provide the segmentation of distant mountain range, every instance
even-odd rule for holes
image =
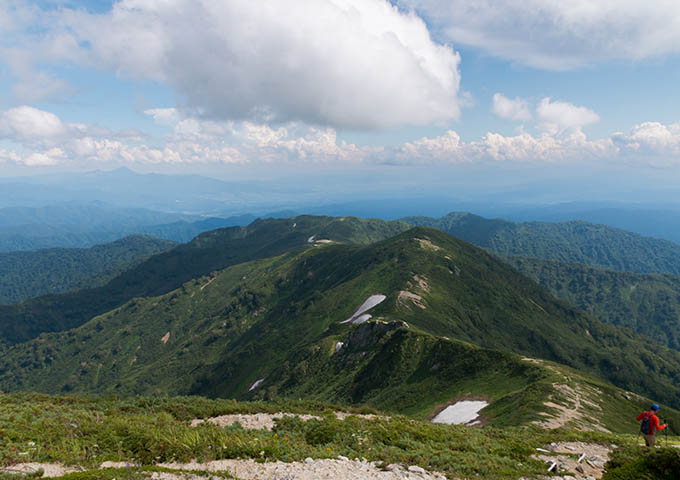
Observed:
[[[147,257],[172,248],[177,243],[136,234],[108,244],[100,245],[86,249],[63,249],[59,248],[25,252],[0,253],[0,304],[8,304],[19,303],[27,299],[53,293],[62,293],[80,289],[97,287],[103,285],[116,276]]]
[[[555,191],[563,189],[560,180],[512,191],[505,191],[500,187],[492,192],[467,192],[464,183],[453,190],[449,186],[425,188],[412,185],[385,187],[355,176],[336,173],[333,177],[311,174],[302,178],[292,176],[221,180],[198,175],[156,174],[138,173],[126,168],[110,171],[92,171],[8,178],[0,177],[0,209],[17,206],[36,208],[66,204],[79,205],[101,204],[121,208],[138,208],[200,218],[211,217],[226,218],[245,213],[258,217],[269,216],[269,212],[287,210],[288,214],[276,216],[293,216],[301,213],[336,216],[353,216],[390,220],[405,216],[425,215],[438,217],[452,211],[467,211],[490,218],[501,218],[523,222],[528,221],[560,222],[579,220],[621,228],[646,236],[680,242],[680,203],[666,200],[679,198],[675,191],[651,192],[633,198],[620,192],[613,197],[626,199],[622,201],[598,200],[556,203],[550,199]],[[111,241],[121,237],[100,237],[88,244],[42,244],[29,248],[47,248],[57,246],[81,247]],[[176,219],[154,223],[172,223]],[[146,232],[126,231],[126,234]]]
[[[248,224],[256,218],[251,215],[245,215],[226,218],[209,218],[161,212],[138,208],[122,208],[98,203],[92,204],[79,204],[72,203],[41,207],[11,207],[0,209],[0,252],[24,251],[51,248],[85,248],[114,241],[129,235],[142,234],[177,242],[187,242],[202,232],[228,226]]]
[[[533,257],[568,262],[574,262],[621,271],[627,271],[641,273],[657,273],[680,274],[680,245],[664,240],[646,237],[617,228],[580,221],[574,221],[557,223],[541,222],[527,222],[519,223],[498,219],[488,219],[468,213],[451,213],[442,218],[420,217],[408,217],[401,219],[410,224],[435,228],[501,255]]]
[[[654,204],[618,203],[601,203],[573,202],[553,205],[525,207],[517,207],[505,211],[502,207],[497,209],[494,216],[517,221],[529,221],[562,222],[576,220],[580,220],[598,224],[605,224],[609,226],[626,230],[649,237],[665,239],[680,244],[680,209],[677,205],[670,205],[663,203]]]
[[[120,207],[145,209],[202,215],[214,214],[223,210],[242,209],[244,205],[253,205],[277,193],[278,188],[272,184],[267,185],[254,181],[241,182],[225,181],[197,175],[140,174],[126,168],[121,168],[111,171],[95,171],[10,178],[0,178],[0,188],[3,194],[0,198],[0,207],[10,207],[20,205],[32,207],[41,207],[45,205],[65,203],[74,203],[85,204],[93,202],[101,202]]]

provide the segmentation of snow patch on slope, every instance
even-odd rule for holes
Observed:
[[[259,379],[251,385],[251,386],[248,391],[251,391],[255,389],[261,385],[264,380],[264,378],[260,378],[262,379]]]
[[[340,323],[348,323],[350,322],[355,323],[354,320],[358,320],[364,313],[373,308],[385,300],[387,296],[380,294],[376,294],[369,297],[360,305],[351,317]],[[358,323],[360,323],[369,319],[367,318]]]
[[[447,407],[438,414],[432,419],[433,423],[474,425],[480,423],[478,420],[479,412],[489,404],[485,401],[476,401],[466,400],[464,401],[460,401]]]

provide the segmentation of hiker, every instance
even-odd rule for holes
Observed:
[[[656,415],[660,407],[656,404],[652,404],[650,411],[644,411],[637,417],[637,421],[641,421],[641,432],[644,436],[647,447],[654,447],[656,440],[655,432],[665,429],[668,426],[665,424],[660,426],[658,417]]]

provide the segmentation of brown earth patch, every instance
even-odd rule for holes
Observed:
[[[400,291],[397,299],[397,303],[408,308],[407,302],[409,302],[424,310],[427,309],[423,302],[423,298],[419,295],[408,291]]]
[[[200,287],[200,291],[202,291],[214,281],[217,277],[216,276],[211,278],[208,281]]]
[[[415,240],[419,242],[421,248],[423,248],[428,250],[437,251],[442,249],[438,246],[432,243],[431,240],[424,238],[415,238]]]

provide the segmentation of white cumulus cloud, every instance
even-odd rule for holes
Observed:
[[[73,38],[80,51],[71,56],[128,76],[153,79],[173,87],[184,101],[182,107],[193,115],[205,118],[287,123],[293,121],[325,126],[359,128],[385,128],[399,125],[445,123],[459,117],[459,56],[451,47],[433,42],[425,22],[415,14],[403,12],[386,0],[226,0],[123,0],[114,4],[111,11],[103,14],[92,14],[84,11],[62,10],[57,26]]]
[[[636,60],[680,53],[680,3],[676,0],[479,0],[397,0],[402,7],[414,8],[428,19],[443,37],[457,43],[480,48],[493,55],[536,67],[559,70],[571,69],[593,62],[612,59]]]
[[[613,143],[619,148],[619,155],[629,163],[638,163],[647,164],[654,167],[677,167],[680,163],[680,123],[665,125],[658,122],[645,122],[632,127],[630,134],[618,133],[612,136]]]
[[[62,122],[59,117],[49,112],[41,110],[28,106],[22,106],[7,110],[0,115],[0,138],[7,138],[19,141],[33,141],[38,139],[55,138],[65,134],[67,128]]]
[[[635,126],[628,137],[629,147],[637,149],[642,149],[654,151],[663,151],[671,154],[680,155],[680,124],[674,124],[667,126],[657,122],[645,122]]]
[[[529,109],[528,102],[518,97],[514,99],[510,99],[499,93],[493,95],[493,103],[492,110],[494,114],[501,118],[517,121],[528,121],[532,119],[532,115]]]
[[[149,142],[149,138],[130,132],[113,132],[91,125],[65,122],[52,113],[29,107],[20,107],[0,113],[0,140],[6,139],[17,147],[0,149],[0,162],[30,166],[71,165],[76,166],[145,164],[150,165],[239,164],[261,165],[274,164],[299,167],[312,164],[341,165],[420,165],[522,163],[539,165],[544,164],[623,164],[635,166],[674,167],[680,165],[680,124],[665,125],[657,122],[648,122],[636,125],[627,133],[618,133],[606,138],[589,139],[580,127],[595,119],[591,110],[544,98],[537,109],[540,120],[555,122],[552,128],[545,128],[536,135],[522,130],[512,137],[491,131],[478,140],[464,141],[457,132],[450,130],[439,136],[427,137],[393,146],[360,146],[339,140],[335,129],[291,122],[276,127],[245,121],[219,121],[187,116],[172,109],[151,109],[146,112],[158,122],[171,127],[167,135]]]
[[[543,123],[544,128],[555,133],[570,129],[579,129],[582,127],[599,122],[600,118],[598,114],[586,107],[580,106],[576,106],[567,102],[555,101],[551,101],[551,98],[547,97],[540,101],[536,109],[537,116]]]

